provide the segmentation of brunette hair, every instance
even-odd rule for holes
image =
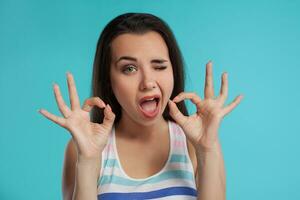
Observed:
[[[184,61],[176,40],[170,28],[167,23],[158,17],[148,13],[126,13],[116,17],[107,24],[101,33],[101,34],[97,43],[96,51],[94,60],[92,80],[91,96],[100,97],[105,103],[110,105],[116,116],[115,123],[118,123],[121,117],[121,107],[112,91],[110,76],[109,77],[111,62],[111,43],[118,35],[126,33],[143,34],[149,31],[155,31],[161,35],[168,47],[169,55],[173,70],[174,86],[171,96],[171,100],[179,93],[184,91],[185,80]],[[104,116],[103,109],[99,109],[98,107],[93,107],[91,114],[91,121],[93,122],[102,123]],[[184,101],[182,101],[177,104],[178,109],[185,115],[189,115]],[[169,108],[167,105],[163,113],[163,119],[174,121],[169,114]]]

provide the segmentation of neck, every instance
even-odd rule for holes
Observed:
[[[166,129],[168,129],[168,124],[166,120],[162,116],[151,123],[143,123],[142,121],[138,122],[133,120],[129,117],[123,114],[120,120],[116,125],[115,128],[116,132],[117,132],[121,133],[120,137],[127,137],[131,139],[142,140],[147,139],[147,140],[152,137],[156,134],[160,133]]]

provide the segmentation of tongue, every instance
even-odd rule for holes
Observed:
[[[150,101],[146,101],[142,103],[141,104],[142,109],[145,111],[149,112],[153,112],[156,108],[156,101],[154,100]]]

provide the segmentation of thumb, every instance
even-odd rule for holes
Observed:
[[[185,123],[187,119],[187,117],[182,114],[175,103],[173,101],[169,100],[168,102],[169,108],[169,112],[172,117],[177,123],[178,124],[179,124],[182,128]]]

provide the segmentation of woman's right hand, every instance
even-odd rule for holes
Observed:
[[[70,132],[76,145],[78,156],[78,158],[87,159],[89,160],[94,159],[98,159],[108,140],[108,137],[110,133],[115,119],[115,115],[112,111],[110,106],[105,104],[99,97],[93,97],[86,99],[81,109],[80,103],[76,88],[74,79],[72,73],[67,73],[67,79],[69,94],[70,99],[71,109],[66,105],[63,99],[58,85],[54,83],[53,87],[56,100],[58,106],[60,111],[64,117],[61,117],[54,115],[41,108],[39,112],[47,118],[66,129]],[[91,122],[89,113],[94,105],[100,108],[104,108],[104,118],[102,124],[96,123]]]

